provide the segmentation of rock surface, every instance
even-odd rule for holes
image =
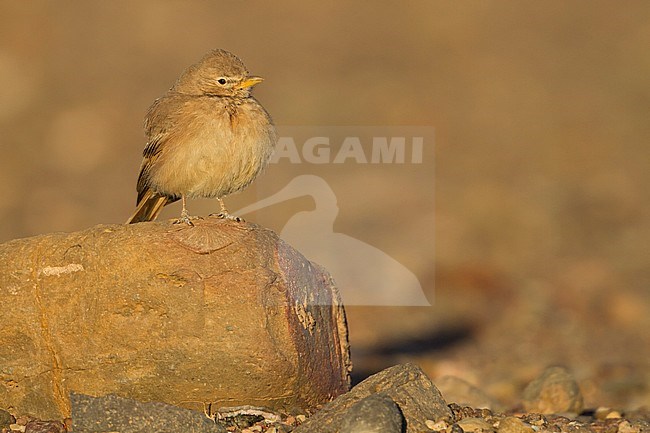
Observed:
[[[436,420],[444,418],[451,418],[451,412],[439,391],[419,367],[412,364],[401,364],[387,369],[368,378],[354,387],[350,392],[339,397],[325,406],[305,423],[294,430],[294,433],[334,433],[340,431],[347,412],[361,400],[377,393],[382,393],[390,397],[398,406],[406,422],[406,432],[411,433],[427,431],[426,420]]]
[[[401,433],[403,425],[405,421],[397,404],[387,395],[383,393],[378,393],[367,397],[356,403],[345,413],[341,424],[340,433]]]
[[[497,433],[534,433],[534,430],[530,424],[524,423],[521,419],[511,416],[510,416],[500,420],[498,428]]]
[[[348,390],[350,364],[344,311],[330,276],[277,237],[275,233],[250,224],[209,218],[196,221],[194,227],[161,223],[98,226],[78,233],[46,235],[11,241],[0,246],[0,342],[0,407],[19,413],[30,413],[41,419],[62,419],[70,415],[69,391],[99,396],[113,393],[143,401],[159,401],[201,411],[205,402],[217,406],[257,405],[280,409],[311,409]]]
[[[425,409],[431,401],[431,393],[421,393],[416,366],[403,365],[393,367],[368,379],[364,389],[356,387],[346,395],[342,396],[309,418],[303,414],[289,414],[250,406],[219,408],[206,407],[204,413],[191,411],[160,403],[143,403],[114,396],[92,397],[74,394],[71,398],[75,420],[42,421],[25,414],[14,413],[15,417],[4,415],[9,422],[15,420],[9,430],[30,433],[61,433],[65,431],[88,432],[171,431],[198,432],[225,431],[233,433],[265,432],[270,433],[377,433],[417,432],[461,433],[650,433],[650,410],[643,408],[635,410],[619,410],[603,407],[587,410],[577,415],[545,415],[537,413],[521,413],[521,402],[502,413],[450,403],[441,411],[427,414],[413,410],[413,404],[404,416],[401,409],[409,407],[409,398]],[[424,420],[424,427],[414,428],[413,416],[432,416]],[[407,375],[415,379],[404,383],[403,373],[411,371]],[[434,398],[434,408],[442,402]],[[391,395],[403,394],[398,401]],[[386,386],[390,382],[397,386]]]
[[[583,405],[583,398],[577,383],[569,371],[562,367],[555,366],[545,369],[541,375],[530,383],[524,390],[523,399],[523,403],[526,410],[530,412],[535,412],[543,414],[579,413],[582,409]]]
[[[46,421],[34,420],[27,423],[25,427],[24,433],[65,433],[68,431],[63,423],[58,421]]]
[[[73,432],[78,433],[94,433],[109,432],[132,433],[146,432],[167,433],[187,432],[200,433],[225,433],[226,429],[222,426],[209,419],[201,413],[172,406],[162,403],[144,403],[133,400],[112,395],[97,398],[80,394],[72,394],[71,398],[73,425]]]
[[[15,417],[13,416],[8,412],[4,410],[0,409],[0,431],[5,428],[7,428],[16,421]]]
[[[468,417],[470,418],[464,418],[460,420],[456,423],[462,430],[465,433],[493,433],[495,430],[493,426],[482,418]]]
[[[465,431],[459,426],[464,425],[470,430],[470,426],[476,427],[475,431],[490,431],[497,426],[497,433],[530,433],[534,432],[547,433],[633,433],[650,433],[650,413],[647,409],[636,414],[630,413],[627,419],[620,418],[614,419],[599,420],[590,415],[584,414],[576,418],[570,418],[563,416],[552,415],[548,416],[536,413],[528,413],[511,416],[492,412],[486,409],[476,409],[469,407],[461,407],[453,403],[449,405],[453,414],[452,425],[446,425],[442,422],[430,430],[439,432],[452,433]]]

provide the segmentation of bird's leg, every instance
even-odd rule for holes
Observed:
[[[229,213],[225,206],[224,202],[222,198],[217,198],[218,201],[220,205],[220,212],[216,214],[212,214],[209,216],[215,216],[218,218],[232,220],[238,222],[242,222],[243,220],[242,218],[229,214]]]
[[[182,205],[182,209],[180,218],[173,222],[176,224],[184,223],[190,226],[194,226],[195,225],[191,222],[191,218],[186,208],[186,198],[184,194],[181,195]]]
[[[225,206],[225,204],[222,198],[217,198],[218,201],[220,206],[220,211],[219,215],[222,215],[225,219],[225,217],[229,216],[229,214]]]

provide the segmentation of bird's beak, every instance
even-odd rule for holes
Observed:
[[[238,89],[242,89],[251,87],[263,81],[263,78],[256,76],[251,76],[249,77],[248,77],[236,86]]]

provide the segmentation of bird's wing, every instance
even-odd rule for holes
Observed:
[[[146,136],[148,140],[143,152],[143,159],[137,183],[137,191],[138,193],[137,204],[141,202],[150,189],[150,172],[157,159],[158,159],[171,133],[175,129],[180,110],[184,102],[184,98],[174,97],[168,94],[154,101],[149,109],[145,118],[144,126]],[[168,203],[178,200],[178,197],[168,197]]]
[[[143,153],[143,160],[138,178],[136,190],[138,194],[137,199],[137,206],[142,201],[144,197],[150,189],[150,171],[153,164],[160,154],[161,145],[159,140],[148,142]]]

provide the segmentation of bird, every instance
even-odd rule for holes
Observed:
[[[184,71],[170,89],[150,106],[145,117],[144,126],[147,141],[137,182],[137,196],[136,209],[126,224],[155,220],[164,206],[180,199],[182,203],[181,216],[176,222],[193,226],[192,219],[186,205],[187,199],[202,198],[216,198],[221,206],[217,217],[238,221],[242,220],[229,213],[223,201],[224,197],[242,190],[251,184],[267,165],[277,141],[276,131],[270,115],[251,94],[252,88],[264,79],[258,76],[250,75],[244,63],[235,55],[223,49],[214,49]]]

